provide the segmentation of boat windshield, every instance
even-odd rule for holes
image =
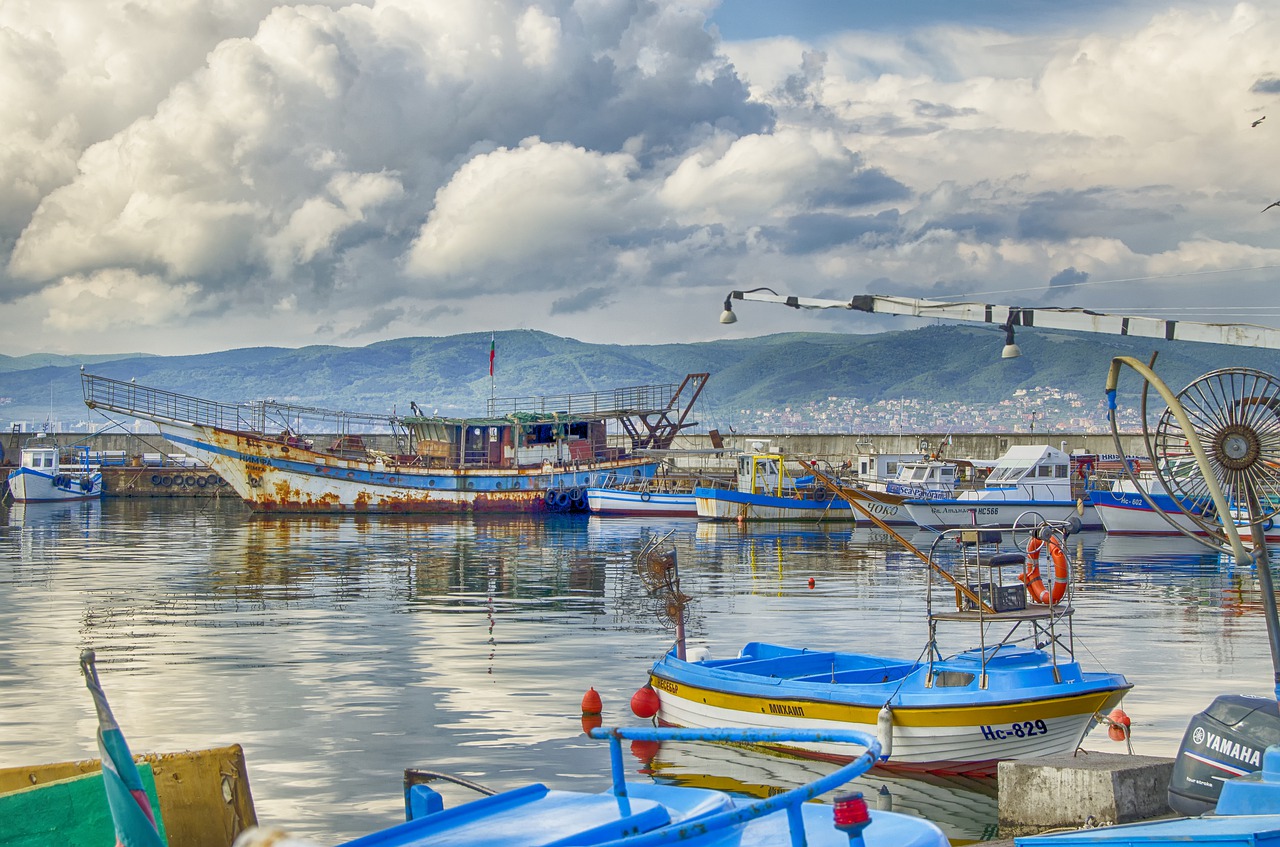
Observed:
[[[1005,485],[1013,483],[1020,479],[1033,469],[1035,465],[1028,463],[998,464],[992,471],[987,480],[987,485]]]

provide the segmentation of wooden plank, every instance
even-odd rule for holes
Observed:
[[[147,765],[154,774],[156,793],[171,847],[229,847],[241,831],[257,824],[243,750],[237,744],[208,750],[135,756],[136,760]],[[0,793],[100,771],[100,763],[97,759],[14,768],[0,769]]]

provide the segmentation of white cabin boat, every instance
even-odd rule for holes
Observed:
[[[10,493],[15,502],[50,502],[99,499],[103,492],[101,467],[86,447],[61,448],[52,443],[22,447],[19,466],[8,474],[8,484]]]
[[[908,499],[904,504],[911,517],[920,528],[936,530],[969,526],[996,525],[1011,526],[1024,513],[1032,512],[1049,521],[1062,521],[1073,515],[1078,516],[1084,529],[1099,529],[1103,527],[1089,500],[1083,462],[1050,445],[1019,445],[1010,448],[995,464],[981,489],[962,492],[951,498],[935,499]]]
[[[787,521],[791,520],[852,522],[856,519],[849,502],[810,475],[792,476],[787,467],[787,459],[779,453],[752,452],[739,455],[735,488],[720,488],[707,485],[694,488],[698,518],[715,520],[768,521]]]

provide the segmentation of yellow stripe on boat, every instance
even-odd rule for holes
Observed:
[[[965,706],[913,707],[893,707],[894,725],[905,727],[982,726],[1090,714],[1105,710],[1119,702],[1130,686],[1118,689],[1084,692],[1078,695],[1045,699]],[[795,698],[764,698],[706,689],[653,675],[650,680],[653,686],[675,697],[717,708],[747,713],[758,713],[775,716],[875,725],[879,708]]]

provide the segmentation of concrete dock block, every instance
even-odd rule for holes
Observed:
[[[1056,829],[1138,821],[1171,814],[1166,800],[1174,759],[1081,751],[1074,755],[1000,762],[998,766],[998,817],[1001,838]]]

